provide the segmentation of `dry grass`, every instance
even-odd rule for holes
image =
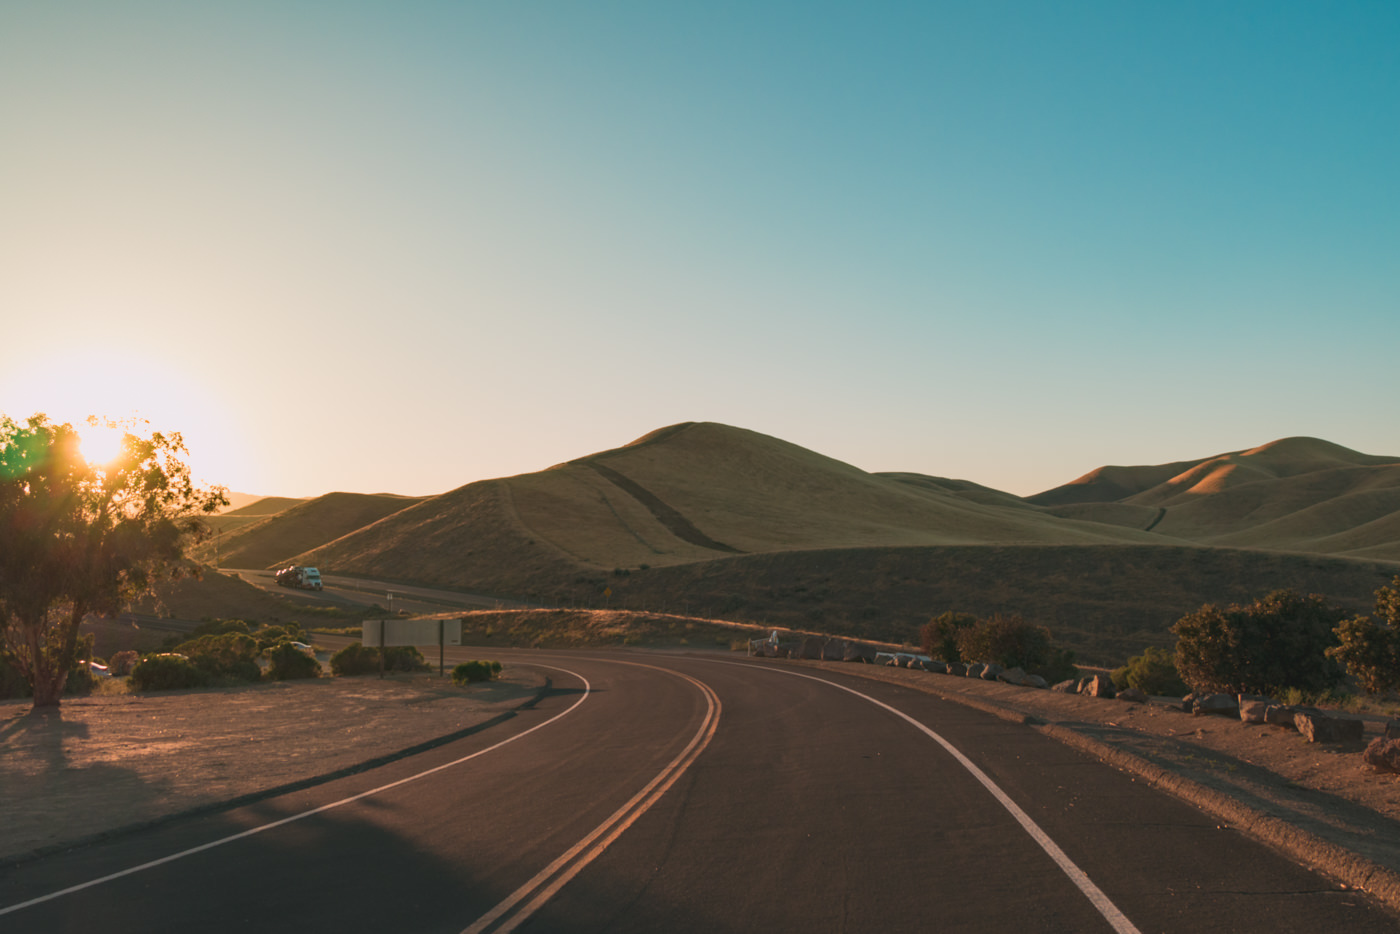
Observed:
[[[302,501],[241,527],[223,531],[218,541],[207,541],[194,553],[197,559],[212,563],[217,555],[222,566],[242,568],[270,568],[289,563],[293,556],[309,551],[349,533],[365,527],[422,500],[382,494],[331,493],[312,500]],[[250,513],[243,516],[229,514],[235,519],[248,519],[259,514]],[[227,523],[229,516],[215,517],[211,525],[221,518]]]

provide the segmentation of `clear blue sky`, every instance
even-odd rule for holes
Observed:
[[[536,470],[687,419],[724,422],[778,436],[864,468],[961,477],[1027,495],[1106,464],[1162,463],[1311,434],[1370,453],[1400,455],[1400,3],[1097,3],[601,3],[7,2],[0,6],[0,305],[5,346],[0,413],[145,415],[157,429],[182,431],[204,479],[253,493],[441,492],[472,480]]]

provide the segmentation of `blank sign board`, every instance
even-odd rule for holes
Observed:
[[[462,642],[462,623],[460,619],[396,619],[392,620],[366,620],[363,624],[362,644],[366,646],[402,646],[407,645],[418,646],[447,645],[460,646]],[[381,629],[383,629],[383,640],[381,644]]]

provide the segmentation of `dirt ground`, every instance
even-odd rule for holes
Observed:
[[[274,683],[235,688],[65,699],[57,713],[32,715],[29,701],[0,701],[0,864],[275,789],[359,768],[379,758],[482,724],[532,699],[546,682],[537,674],[523,669],[504,672],[500,682],[463,688],[433,674],[371,676]]]
[[[474,727],[527,702],[545,685],[541,676],[507,666],[501,682],[462,690],[434,674],[325,679],[216,690],[67,699],[58,714],[32,715],[27,702],[0,702],[0,865],[138,826],[356,768],[410,747]],[[1141,776],[1348,882],[1375,892],[1391,889],[1394,907],[1400,907],[1400,776],[1376,772],[1361,763],[1361,746],[1310,745],[1295,731],[1218,717],[1195,717],[1161,703],[1141,704],[1096,699],[904,669],[795,661],[894,682],[1018,719]],[[1366,722],[1367,741],[1381,733],[1385,722],[1378,718]]]

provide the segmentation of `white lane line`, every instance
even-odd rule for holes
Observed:
[[[484,749],[425,771],[331,803],[191,848],[139,865],[23,902],[0,908],[0,917],[8,914],[187,857],[300,820],[356,802],[360,800],[418,780],[461,764],[505,746],[557,721],[577,709],[591,694],[591,685],[583,676],[567,669],[530,663],[532,667],[539,667],[564,672],[579,679],[584,684],[584,692],[575,702],[559,714],[518,734]]]
[[[663,796],[702,753],[716,733],[722,707],[718,697],[708,685],[680,672],[639,663],[607,660],[612,663],[652,669],[682,678],[698,688],[707,701],[706,714],[699,728],[686,747],[646,786],[590,833],[508,897],[464,930],[461,934],[481,934],[500,921],[492,934],[508,934],[531,917],[583,869],[599,856]]]
[[[914,726],[939,744],[980,783],[984,786],[1074,883],[1118,934],[1141,934],[1138,930],[1116,906],[1036,823],[985,773],[946,739],[916,719],[889,705],[854,689],[826,679],[784,669],[730,662],[717,662],[752,669],[758,669],[812,680],[850,693],[884,709]]]

